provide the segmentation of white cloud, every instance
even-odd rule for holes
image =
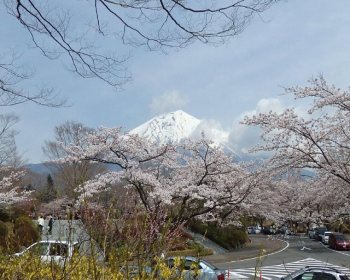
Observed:
[[[233,121],[229,135],[229,139],[228,140],[233,149],[239,154],[247,154],[250,148],[259,143],[261,131],[255,127],[249,127],[240,123],[244,118],[246,116],[252,116],[259,113],[265,113],[271,111],[279,113],[283,112],[285,108],[280,100],[276,98],[264,98],[259,100],[256,106],[253,110],[245,112],[239,116]]]
[[[173,111],[181,109],[184,109],[187,103],[187,101],[186,97],[182,95],[176,90],[172,90],[172,91],[167,92],[160,96],[154,97],[151,103],[150,108],[153,115],[156,115]]]
[[[273,111],[279,113],[283,112],[284,108],[285,109],[280,100],[276,98],[264,98],[259,100],[254,110],[249,111],[244,113],[240,116],[242,120],[245,115],[248,116],[250,116],[261,113],[266,113],[270,111]]]
[[[205,137],[209,139],[214,139],[219,143],[227,143],[229,136],[229,132],[224,130],[219,122],[211,119],[212,120],[202,120],[201,122],[193,133],[192,137],[197,138],[197,139],[201,137],[202,133],[204,133]]]
[[[260,140],[261,130],[257,127],[253,127],[241,124],[241,122],[245,116],[251,117],[254,115],[261,113],[267,113],[271,111],[280,114],[284,112],[288,108],[293,108],[295,113],[299,116],[305,119],[310,119],[312,116],[307,113],[307,110],[310,106],[302,100],[297,106],[290,106],[291,104],[288,106],[279,99],[275,98],[264,98],[259,100],[254,109],[243,113],[235,119],[232,123],[228,139],[229,145],[239,154],[248,154],[250,149],[259,144]],[[265,157],[270,155],[266,152],[261,152],[258,154],[254,154]]]

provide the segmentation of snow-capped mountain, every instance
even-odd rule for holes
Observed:
[[[174,112],[163,114],[155,117],[130,131],[129,134],[137,134],[153,142],[158,143],[163,145],[169,143],[179,143],[187,138],[198,139],[204,133],[205,136],[214,142],[214,145],[222,147],[224,151],[235,155],[235,159],[239,160],[243,159],[227,144],[228,133],[209,122],[198,119],[180,110]],[[45,163],[41,163],[39,164],[28,164],[26,167],[36,173],[48,175],[50,171]]]
[[[213,141],[215,145],[220,146],[227,152],[234,153],[237,157],[237,153],[227,145],[228,133],[227,133],[216,128],[211,128],[201,120],[196,118],[181,110],[164,114],[155,117],[130,131],[130,134],[137,134],[153,142],[163,145],[169,143],[179,143],[187,138],[198,139],[202,133],[208,138]]]
[[[141,125],[130,131],[130,134],[137,134],[144,137],[149,140],[153,142],[161,144],[174,143],[178,143],[182,140],[186,138],[190,138],[193,133],[201,122],[200,120],[180,110],[177,111],[160,115],[155,117]]]

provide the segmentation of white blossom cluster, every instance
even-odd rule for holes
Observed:
[[[307,113],[309,117],[306,119],[298,115],[294,109],[287,109],[280,114],[272,111],[245,118],[243,123],[252,126],[256,126],[262,129],[263,144],[255,147],[252,151],[270,151],[272,155],[266,166],[269,173],[274,174],[275,179],[265,184],[265,191],[260,190],[259,194],[261,198],[261,207],[266,208],[258,210],[276,219],[290,217],[299,220],[314,222],[335,218],[345,211],[349,211],[347,202],[350,197],[350,91],[341,89],[328,85],[323,76],[310,80],[311,86],[305,87],[294,87],[286,90],[294,95],[296,99],[311,98],[313,102]],[[278,179],[281,174],[288,174],[292,170],[298,173],[308,172],[313,179],[301,179],[294,181]],[[273,205],[279,206],[279,208],[270,207]],[[264,204],[264,199],[269,202]]]
[[[0,181],[0,204],[10,204],[22,201],[28,198],[30,192],[22,191],[19,188],[16,184],[24,174],[24,171],[10,171],[10,168],[6,167],[7,166],[4,166],[0,167],[0,172],[8,175],[3,176]]]
[[[239,208],[238,205],[242,202],[251,186],[251,180],[242,167],[234,163],[232,158],[226,155],[209,141],[205,139],[196,142],[190,141],[177,146],[171,145],[158,146],[138,136],[125,133],[119,128],[102,128],[97,131],[88,135],[84,146],[64,146],[67,156],[61,159],[60,162],[87,161],[104,163],[115,166],[115,170],[97,176],[80,187],[80,200],[87,200],[107,188],[117,185],[121,185],[125,188],[132,189],[138,194],[140,202],[147,211],[152,211],[158,207],[171,209],[172,213],[178,215],[179,222],[194,217],[208,217],[208,213],[217,212],[217,217],[224,212],[228,216]]]

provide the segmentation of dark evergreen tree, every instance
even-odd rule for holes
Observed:
[[[55,188],[53,179],[51,175],[49,174],[47,177],[47,184],[45,188],[40,193],[39,191],[38,199],[42,202],[47,203],[52,201],[56,199],[57,197],[57,189]]]

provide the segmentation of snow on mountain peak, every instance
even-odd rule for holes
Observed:
[[[202,121],[188,114],[181,110],[179,110],[174,112],[163,114],[153,118],[145,123],[141,125],[130,131],[130,134],[137,134],[147,138],[151,141],[161,144],[173,143],[177,143],[181,142],[184,138],[189,138],[201,122]]]
[[[170,143],[179,143],[187,138],[196,139],[200,138],[203,134],[211,140],[212,140],[214,146],[222,147],[227,152],[232,153],[238,157],[238,154],[229,146],[228,141],[229,133],[221,128],[220,124],[214,121],[202,121],[188,114],[181,110],[163,114],[153,118],[152,119],[137,127],[129,132],[131,134],[137,134],[149,140],[149,141],[163,145]]]

